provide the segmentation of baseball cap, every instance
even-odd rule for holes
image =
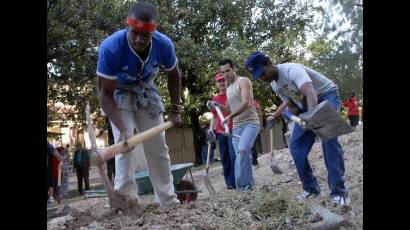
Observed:
[[[252,73],[253,80],[257,80],[262,74],[264,70],[263,68],[263,64],[268,60],[269,60],[269,57],[261,52],[260,51],[256,51],[249,55],[249,56],[245,62],[244,68],[250,72]]]
[[[224,79],[224,75],[223,77],[222,73],[217,73],[214,78],[216,82],[217,81],[221,79]]]

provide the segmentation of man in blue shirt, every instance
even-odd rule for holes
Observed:
[[[116,143],[128,139],[137,132],[141,132],[164,123],[163,113],[164,106],[155,82],[160,66],[165,69],[168,79],[167,84],[172,108],[168,117],[179,128],[182,124],[180,113],[180,105],[181,78],[174,46],[170,38],[156,30],[157,26],[157,11],[151,4],[138,2],[129,9],[127,20],[127,28],[116,32],[104,40],[100,46],[97,68],[99,95],[103,110],[112,123],[112,129]],[[165,132],[144,142],[143,146],[150,178],[154,188],[156,201],[163,206],[179,203],[174,190],[173,179],[170,169],[170,163],[169,150],[165,142]],[[114,182],[114,190],[138,200],[137,190],[135,178],[136,156],[136,148],[132,147],[122,154],[116,156],[116,174]]]

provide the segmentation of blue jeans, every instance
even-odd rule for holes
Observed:
[[[248,123],[233,129],[233,134],[241,137],[239,138],[232,138],[232,143],[234,147],[236,155],[235,164],[235,176],[236,186],[239,191],[241,191],[252,188],[255,184],[252,168],[252,153],[251,149],[260,129],[260,124]]]
[[[316,135],[310,130],[306,130],[297,124],[295,123],[290,143],[290,151],[296,166],[298,174],[303,186],[303,189],[312,193],[319,193],[321,190],[309,164],[308,155],[315,141]],[[343,150],[336,137],[322,142],[322,147],[324,155],[325,164],[328,172],[328,184],[331,196],[338,195],[347,195],[347,191],[345,188],[343,176],[345,172],[343,154]],[[332,106],[338,111],[340,111],[340,98],[338,93],[336,90],[328,93],[319,98],[317,102],[321,102],[325,100],[329,101]],[[306,111],[305,108],[302,112]]]
[[[234,148],[232,144],[232,138],[219,133],[216,133],[216,138],[218,142],[219,152],[223,169],[224,176],[227,187],[235,187],[235,159],[236,157]]]
[[[208,149],[208,144],[204,144],[206,145],[202,145],[201,158],[203,166],[204,165],[206,165]],[[211,148],[210,155],[209,164],[213,164],[214,162],[214,148],[213,150],[211,145],[210,148]]]

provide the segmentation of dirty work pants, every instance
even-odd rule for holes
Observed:
[[[147,165],[147,170],[155,192],[155,199],[160,205],[165,206],[174,203],[178,203],[174,189],[173,178],[170,169],[170,163],[169,150],[165,141],[165,132],[164,132],[142,143]],[[135,176],[137,153],[137,148],[134,148],[131,152],[120,154],[115,157],[115,170],[114,189],[131,197],[139,200],[137,186]],[[129,129],[134,129],[141,132],[153,127],[164,123],[163,116],[161,115],[154,119],[151,119],[145,109],[138,109],[137,111],[119,110],[120,117]],[[120,132],[117,126],[112,122],[111,122],[115,143],[121,142]]]
[[[83,187],[82,183],[84,179],[85,186],[85,190],[89,190],[89,172],[88,167],[77,166],[76,169],[77,176],[78,188],[79,193],[82,193],[83,191]]]
[[[321,191],[316,178],[313,173],[308,160],[308,155],[315,141],[316,135],[310,130],[303,129],[302,127],[295,123],[292,134],[290,144],[290,151],[297,169],[298,174],[303,186],[303,189],[309,192],[318,193]],[[331,196],[338,195],[347,195],[347,192],[345,188],[343,176],[345,171],[342,146],[339,143],[337,138],[333,138],[322,142],[322,146],[325,164],[328,172],[328,184]],[[329,101],[332,106],[338,111],[340,111],[340,98],[337,91],[331,91],[318,99],[319,103],[325,100]]]
[[[237,190],[242,191],[249,189],[253,187],[255,183],[253,175],[252,166],[252,153],[251,149],[260,129],[260,125],[253,123],[247,123],[233,129],[233,135],[238,135],[240,138],[232,137],[232,143],[234,147],[236,155],[235,164],[235,176],[236,186]]]
[[[234,148],[232,144],[232,138],[224,135],[220,133],[216,133],[216,138],[218,142],[219,152],[223,169],[224,176],[227,187],[227,188],[234,187],[235,189],[235,159],[236,157]]]

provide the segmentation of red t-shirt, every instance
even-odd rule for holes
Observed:
[[[347,107],[348,109],[348,113],[349,117],[351,115],[359,115],[359,112],[357,102],[355,96],[352,97],[343,102],[343,106]]]
[[[51,169],[53,178],[58,178],[58,165],[60,161],[53,155],[51,157]]]
[[[221,123],[221,121],[216,111],[217,110],[212,109],[211,111],[213,114],[217,124],[216,125],[216,129],[217,133],[223,133],[224,131],[224,129]],[[227,98],[226,93],[221,93],[215,96],[214,96],[212,100],[217,102],[222,105],[227,105]],[[228,121],[228,126],[230,130],[233,128],[232,122],[230,121]],[[222,111],[221,111],[224,117],[228,116],[230,114],[225,113]]]

